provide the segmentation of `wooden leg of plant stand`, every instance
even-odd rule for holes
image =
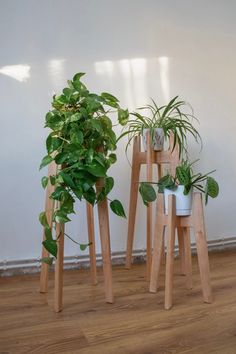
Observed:
[[[54,303],[54,308],[55,312],[59,312],[62,311],[63,307],[63,271],[64,251],[64,224],[58,224],[57,222],[56,227],[56,232],[57,238],[59,234],[58,242],[57,246],[58,244],[57,258],[55,262],[55,284]]]
[[[96,258],[96,252],[95,241],[94,222],[94,218],[93,207],[90,203],[86,203],[87,217],[88,237],[90,245],[89,247],[90,263],[90,268],[91,278],[92,284],[96,285],[97,283],[97,277]]]
[[[180,267],[180,271],[182,275],[186,275],[185,262],[185,255],[184,238],[184,234],[182,226],[177,228],[178,242],[179,249]]]
[[[163,236],[162,250],[161,257],[161,264],[165,265],[166,260],[165,249],[165,229],[164,227]]]
[[[161,164],[157,164],[158,179],[159,181],[162,176],[162,168]]]
[[[50,227],[52,226],[52,219],[54,207],[54,200],[49,198],[51,194],[54,190],[54,186],[52,186],[50,182],[49,180],[46,192],[45,210],[46,214],[47,220]],[[40,281],[40,292],[45,294],[48,290],[48,268],[49,268],[48,264],[42,262],[41,264]],[[48,176],[50,176],[56,174],[57,169],[57,165],[53,162],[49,165],[48,172]],[[46,258],[49,257],[49,253],[43,246],[42,248],[42,258]],[[45,240],[45,235],[43,231],[43,240]]]
[[[104,278],[105,294],[106,302],[110,303],[114,303],[113,287],[112,282],[112,266],[111,259],[110,236],[109,219],[108,206],[107,199],[104,199],[97,204],[98,210],[99,225],[102,255],[103,265],[103,272]],[[104,181],[101,177],[96,185],[98,194],[104,186]]]
[[[165,309],[169,310],[172,306],[173,300],[173,282],[174,260],[174,256],[175,236],[175,232],[176,218],[175,211],[176,213],[175,202],[175,197],[174,195],[170,195],[168,199],[168,211],[167,234],[167,251],[166,262],[166,266],[165,293]]]
[[[197,251],[198,261],[200,272],[202,287],[204,302],[208,303],[212,303],[212,292],[210,282],[210,272],[209,265],[208,250],[207,245],[205,228],[204,221],[204,217],[202,201],[202,197],[201,193],[194,193],[193,202],[193,208],[194,228],[196,240]]]
[[[165,263],[165,238],[163,239],[162,248],[161,263],[162,264],[164,265]],[[162,165],[157,163],[158,181],[162,177],[163,171]],[[164,204],[164,201],[163,202]],[[163,212],[164,214],[164,211]]]
[[[151,264],[152,252],[152,229],[153,219],[152,221],[153,214],[152,203],[149,203],[147,207],[147,215],[146,236],[146,258],[147,256],[146,264],[146,277],[149,282],[150,279]],[[146,135],[147,147],[147,165],[146,163],[147,171],[147,182],[152,182],[153,173],[152,168],[152,163],[153,159],[152,155],[153,155],[152,141],[151,137],[150,132],[149,130]]]
[[[185,263],[185,269],[186,281],[186,285],[187,289],[192,289],[193,285],[192,284],[192,262],[191,245],[190,232],[190,228],[188,227],[184,227],[183,230],[184,251]]]
[[[103,262],[103,268],[104,280],[105,290],[106,302],[111,303],[115,302],[114,301],[112,281],[112,266],[111,261],[110,238],[109,226],[108,211],[108,207],[107,200],[104,200],[100,202],[99,201],[98,206],[99,224],[102,254]]]
[[[154,243],[153,248],[152,263],[151,267],[150,284],[149,291],[153,293],[157,292],[161,263],[163,250],[164,238],[164,224],[160,222],[161,215],[163,214],[163,195],[159,195],[157,201],[156,214],[156,218],[154,236]]]
[[[125,267],[126,269],[130,269],[131,265],[134,235],[135,221],[137,204],[139,184],[140,166],[140,162],[138,158],[138,155],[140,151],[140,138],[138,135],[134,140],[133,148],[132,167],[131,177],[130,196],[129,212],[128,221],[127,247],[126,250],[126,260]]]
[[[49,267],[47,263],[42,262],[41,264],[40,279],[40,293],[47,293],[48,291],[48,267]],[[42,251],[42,258],[46,258],[49,257],[49,253],[43,246]],[[43,239],[45,239],[45,236],[43,236]]]

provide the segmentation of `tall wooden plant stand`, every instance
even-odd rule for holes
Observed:
[[[106,199],[99,203],[98,204],[98,211],[100,235],[102,253],[105,295],[106,302],[111,303],[115,302],[114,301],[112,279],[112,268],[111,259],[110,240],[109,221],[107,200]],[[58,251],[57,258],[55,262],[55,281],[54,304],[54,308],[55,312],[60,312],[63,308],[63,271],[64,249],[64,224],[56,224],[56,233],[60,235],[58,242]],[[96,262],[96,258],[94,224],[94,220],[93,207],[88,203],[86,203],[88,234],[88,239],[91,244],[89,248],[90,264],[90,268],[92,284],[97,284]],[[52,226],[52,220],[54,208],[54,200],[49,198],[51,194],[54,190],[54,186],[48,183],[46,194],[45,210],[49,226]],[[47,263],[42,263],[40,278],[40,292],[45,294],[48,290],[48,275],[49,267]],[[57,166],[53,161],[49,166],[48,175],[55,175],[57,171]],[[100,179],[96,186],[98,192],[103,186],[103,179]],[[50,256],[48,252],[43,246],[42,253],[42,258]],[[42,236],[45,240],[45,235]]]
[[[158,195],[156,214],[156,222],[154,240],[153,256],[152,261],[150,285],[150,292],[156,292],[158,288],[161,262],[161,250],[164,239],[164,229],[167,228],[167,234],[166,232],[167,242],[166,268],[165,277],[165,309],[169,309],[172,307],[173,299],[173,282],[174,260],[175,232],[176,228],[182,230],[185,256],[184,258],[187,284],[187,288],[192,288],[191,259],[191,251],[189,234],[188,232],[190,228],[193,228],[196,240],[198,263],[200,271],[204,303],[212,303],[212,293],[210,283],[210,277],[208,253],[204,220],[204,216],[201,193],[193,193],[192,214],[189,216],[176,216],[176,200],[174,195],[169,195],[168,202],[168,215],[165,214],[164,209],[164,201],[163,194]]]
[[[133,145],[132,166],[131,178],[130,197],[129,210],[127,243],[125,268],[130,270],[132,259],[132,255],[134,235],[137,204],[139,185],[139,181],[141,165],[145,164],[146,168],[147,182],[151,182],[153,173],[153,164],[157,166],[158,172],[158,180],[161,176],[161,166],[164,164],[169,164],[171,174],[175,174],[175,170],[179,163],[179,152],[177,144],[173,151],[173,139],[171,136],[169,149],[165,151],[154,151],[152,145],[150,134],[150,132],[147,132],[147,151],[141,151],[141,135],[135,137]],[[152,252],[152,240],[153,226],[152,213],[153,215],[152,207],[152,203],[149,203],[147,210],[146,240],[146,253],[147,257],[146,264],[146,272],[147,280],[149,280],[150,276]],[[179,238],[180,251],[181,253],[182,237],[181,232],[178,236]]]

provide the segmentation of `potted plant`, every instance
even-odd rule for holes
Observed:
[[[194,174],[192,167],[193,163],[189,163],[188,161],[183,161],[181,165],[176,168],[176,172],[175,177],[169,174],[161,178],[158,183],[151,183],[158,185],[158,193],[164,193],[165,209],[165,213],[168,214],[168,196],[173,193],[176,197],[176,215],[190,215],[192,207],[192,194],[194,189],[201,191],[205,196],[205,205],[208,201],[208,197],[215,198],[217,197],[219,192],[219,188],[218,184],[214,178],[209,175],[215,171],[212,171],[206,174],[198,173]],[[151,184],[146,182],[142,182],[139,189],[141,195],[143,200],[146,205],[156,199],[156,193],[154,189]]]
[[[137,135],[142,135],[144,148],[146,151],[146,134],[148,130],[150,132],[153,148],[154,150],[159,151],[163,149],[164,140],[168,138],[173,134],[173,150],[178,143],[179,149],[179,154],[181,155],[183,151],[186,151],[186,137],[187,133],[190,133],[196,141],[201,140],[200,135],[192,124],[192,120],[195,119],[193,112],[187,113],[185,111],[186,106],[191,107],[184,101],[179,100],[177,95],[167,104],[159,107],[153,99],[152,103],[138,109],[146,114],[141,114],[141,112],[135,112],[131,113],[133,118],[128,120],[125,125],[124,130],[119,139],[128,134],[128,142],[126,150],[131,140]]]
[[[74,204],[76,199],[80,200],[84,199],[88,202],[93,205],[99,202],[108,196],[114,185],[114,181],[112,177],[108,176],[108,171],[111,165],[116,162],[116,135],[113,129],[113,125],[109,116],[115,112],[120,123],[124,124],[128,117],[128,111],[121,108],[118,99],[109,93],[103,93],[99,95],[90,92],[81,80],[83,73],[77,73],[64,89],[60,95],[53,95],[52,108],[46,115],[45,122],[45,127],[49,128],[50,132],[46,140],[47,155],[42,160],[40,167],[41,169],[53,161],[59,166],[57,174],[51,176],[42,178],[42,185],[45,189],[49,180],[51,184],[55,186],[55,190],[50,197],[56,201],[57,206],[53,213],[53,228],[49,226],[45,212],[40,213],[39,219],[45,230],[46,239],[43,241],[43,245],[52,256],[56,257],[57,253],[57,241],[60,236],[55,234],[55,223],[63,224],[70,221],[69,214],[75,213]],[[120,216],[125,217],[125,213],[122,205],[119,200],[110,200],[110,207],[113,212]],[[98,192],[95,187],[96,183],[102,178],[104,182],[103,186]],[[82,250],[88,246],[74,241],[79,244]],[[44,259],[45,262],[51,263],[53,258]],[[64,234],[70,238],[70,235]]]

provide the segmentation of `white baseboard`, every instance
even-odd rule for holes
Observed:
[[[40,258],[36,259],[31,259],[8,261],[4,261],[0,262],[0,276],[10,276],[24,274],[29,274],[38,273],[40,270],[40,264],[41,266]],[[83,255],[81,256],[66,256],[64,260],[64,269],[81,269],[89,267],[89,255]],[[208,247],[209,251],[222,251],[226,249],[236,249],[236,237],[232,237],[230,238],[223,238],[215,240],[208,241]],[[112,265],[120,265],[124,264],[125,260],[125,251],[112,253]],[[141,263],[145,261],[145,249],[139,250],[133,250],[133,259],[134,263]],[[98,267],[102,265],[102,261],[101,254],[97,254],[97,265]],[[194,254],[196,251],[196,244],[192,244],[191,247]],[[174,247],[177,254],[178,249],[178,246]]]

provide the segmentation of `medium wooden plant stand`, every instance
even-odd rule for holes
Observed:
[[[100,235],[102,253],[105,295],[106,302],[111,303],[115,302],[114,301],[112,279],[112,268],[111,259],[110,238],[108,208],[107,200],[106,199],[98,203],[98,211]],[[60,236],[58,240],[58,251],[57,258],[55,262],[55,280],[54,303],[54,308],[55,312],[60,312],[63,308],[63,272],[64,250],[64,224],[56,224],[56,234]],[[93,206],[86,202],[88,234],[88,240],[91,245],[89,246],[90,268],[92,284],[97,284],[96,259],[94,223]],[[54,200],[49,198],[55,187],[48,182],[46,194],[45,210],[49,226],[52,226],[52,220],[54,208]],[[49,267],[47,263],[42,263],[41,267],[40,282],[40,292],[45,294],[48,290],[48,277]],[[57,174],[57,166],[53,161],[49,166],[48,176]],[[103,179],[100,179],[96,186],[98,192],[103,186]],[[48,252],[43,246],[42,253],[42,258],[50,256]],[[45,235],[42,236],[45,240]]]
[[[165,281],[165,309],[169,309],[172,307],[173,299],[173,282],[174,260],[175,233],[176,228],[183,233],[183,237],[184,247],[183,247],[186,277],[187,283],[187,288],[192,289],[192,283],[191,249],[189,234],[189,229],[193,228],[196,240],[198,263],[200,271],[204,303],[212,303],[212,293],[210,283],[210,277],[208,253],[204,220],[202,197],[202,193],[193,193],[192,214],[189,216],[176,216],[176,197],[173,195],[169,195],[168,202],[168,215],[165,214],[164,209],[164,201],[163,194],[158,195],[156,214],[156,219],[153,254],[151,271],[150,288],[150,292],[156,292],[158,288],[161,263],[161,251],[164,240],[164,231],[166,227],[167,247]]]

